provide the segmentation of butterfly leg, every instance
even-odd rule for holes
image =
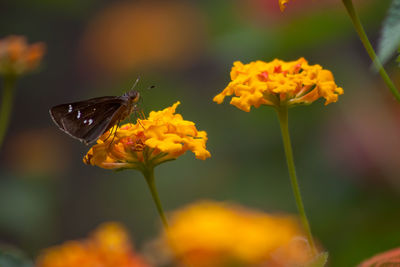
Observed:
[[[110,128],[110,132],[108,136],[103,140],[104,142],[108,140],[109,136],[110,137],[114,130],[115,124],[114,126]]]
[[[141,120],[145,120],[146,119],[144,114],[143,110],[136,110],[135,112],[135,116],[138,118],[136,119],[139,124],[140,124],[144,131],[144,129],[145,129],[142,123],[141,124]]]
[[[118,128],[119,128],[121,120],[118,120],[117,124],[115,125],[115,129],[112,140],[111,141],[108,147],[108,150],[110,150],[112,144],[115,138],[116,133]]]
[[[142,120],[145,120],[146,118],[145,114],[144,114],[143,110],[140,110],[139,113],[141,117]]]
[[[142,109],[138,108],[138,107],[136,104],[133,109],[133,113],[134,119],[135,119],[137,123],[139,123],[142,127],[144,130],[144,127],[140,121],[141,120],[145,120],[146,118]],[[133,122],[131,118],[131,123],[134,124],[134,120]]]

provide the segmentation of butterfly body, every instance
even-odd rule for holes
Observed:
[[[49,112],[51,117],[56,125],[63,131],[72,137],[75,138],[88,145],[95,142],[102,134],[126,118],[137,109],[137,103],[140,98],[139,92],[135,90],[131,90],[120,96],[107,96],[94,98],[82,101],[58,105],[51,108]]]

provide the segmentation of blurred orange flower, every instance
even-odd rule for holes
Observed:
[[[34,70],[39,64],[44,54],[45,50],[45,43],[37,43],[30,45],[27,44],[25,37],[12,35],[0,40],[0,73],[4,75],[20,75]]]
[[[152,111],[147,119],[140,120],[135,124],[125,124],[115,130],[115,137],[111,137],[109,132],[104,133],[93,147],[89,151],[83,160],[85,164],[95,165],[107,169],[125,169],[129,168],[143,171],[167,161],[175,159],[189,150],[193,152],[198,159],[205,159],[211,156],[206,149],[207,133],[204,131],[198,131],[193,122],[184,120],[180,114],[175,114],[175,111],[180,102],[176,102],[173,106],[167,108],[161,111]]]
[[[312,257],[307,242],[302,236],[302,232],[295,218],[285,215],[272,215],[248,209],[231,204],[203,201],[188,206],[173,213],[170,219],[170,227],[167,233],[164,232],[158,242],[161,247],[175,255],[175,257],[190,266],[198,267],[241,266],[283,266],[287,264],[300,264],[308,262]],[[300,242],[305,246],[298,246]]]
[[[196,58],[203,49],[206,37],[205,20],[199,9],[187,1],[125,1],[112,3],[96,15],[89,24],[83,36],[80,57],[90,64],[88,69],[96,71],[118,74],[130,73],[131,69],[140,68],[142,72],[144,68],[154,66],[158,68],[167,67],[167,68],[185,66]]]
[[[79,241],[69,241],[61,245],[46,249],[38,258],[36,265],[38,267],[115,267],[149,267],[140,256],[134,252],[133,248],[129,239],[127,232],[123,226],[117,223],[107,223],[102,225],[87,239]]]
[[[301,104],[309,104],[320,98],[326,98],[325,105],[338,101],[338,95],[343,94],[343,89],[336,85],[332,73],[328,70],[323,69],[320,65],[310,65],[303,57],[295,61],[287,62],[276,59],[270,62],[258,61],[252,62],[248,64],[244,64],[238,61],[234,62],[230,75],[232,80],[228,85],[221,93],[214,97],[213,101],[219,104],[223,102],[226,96],[236,95],[230,101],[231,104],[244,111],[249,112],[252,106],[257,108],[261,105],[267,105],[276,107],[285,106],[293,106]]]

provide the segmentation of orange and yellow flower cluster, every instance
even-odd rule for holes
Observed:
[[[243,208],[232,204],[204,201],[189,206],[172,214],[170,221],[170,227],[160,240],[161,244],[171,250],[175,257],[190,266],[198,267],[241,266],[295,266],[289,264],[300,264],[308,262],[311,256],[307,241],[302,237],[302,232],[295,218],[285,215],[271,215]]]
[[[76,267],[80,266],[85,267],[114,267],[118,266],[123,267],[148,267],[148,266],[141,257],[134,252],[126,230],[119,223],[108,223],[100,226],[93,234],[90,238],[80,241],[70,241],[58,246],[47,249],[40,255],[36,263],[36,267]]]
[[[15,76],[23,74],[31,71],[35,69],[39,64],[42,58],[45,51],[45,45],[42,43],[37,43],[30,45],[27,44],[25,37],[21,36],[14,36],[14,35],[0,40],[0,73],[4,75],[11,75]]]
[[[234,95],[229,103],[244,111],[249,112],[252,106],[257,108],[261,105],[267,105],[275,107],[288,106],[288,107],[301,104],[309,104],[320,98],[325,98],[325,105],[337,101],[339,95],[343,94],[343,89],[337,86],[334,80],[332,73],[328,70],[323,69],[320,65],[310,65],[303,57],[295,61],[287,62],[276,59],[270,62],[258,61],[252,62],[248,64],[244,64],[238,61],[235,62],[230,75],[232,80],[224,90],[212,99],[219,104],[223,102],[226,96]]]
[[[123,169],[130,168],[139,170],[143,170],[157,165],[164,162],[175,159],[189,150],[193,152],[198,159],[205,159],[211,156],[209,151],[206,150],[207,133],[204,131],[198,131],[193,122],[185,120],[180,114],[175,114],[175,110],[180,103],[176,102],[173,106],[167,108],[161,111],[152,111],[147,119],[140,120],[135,124],[126,124],[116,129],[114,138],[108,131],[98,140],[97,144],[92,147],[84,158],[84,163],[94,165],[108,169]]]

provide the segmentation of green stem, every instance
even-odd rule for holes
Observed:
[[[12,76],[8,76],[4,77],[4,86],[2,94],[2,103],[0,109],[0,149],[2,145],[9,125],[9,123],[12,107],[14,95],[14,88],[16,80],[16,78]]]
[[[146,165],[142,171],[150,190],[154,201],[156,205],[158,212],[160,216],[166,232],[168,232],[169,227],[167,221],[167,220],[162,207],[155,184],[154,171],[154,167],[147,167]],[[178,260],[179,260],[185,264],[184,266],[192,266],[183,258],[179,257]],[[175,247],[172,241],[168,239],[168,242],[171,247]]]
[[[367,36],[359,18],[355,10],[353,5],[352,0],[342,0],[343,3],[347,11],[358,34],[360,39],[364,46],[367,52],[374,64],[376,68],[379,72],[382,78],[396,99],[396,100],[400,102],[400,93],[388,75],[383,67],[372,46]]]
[[[281,131],[284,147],[287,163],[289,173],[292,187],[300,218],[307,236],[308,241],[312,250],[312,251],[315,256],[317,252],[312,235],[310,226],[305,211],[301,195],[297,177],[296,174],[291,143],[288,127],[288,110],[287,106],[282,106],[276,109],[278,115]]]
[[[168,229],[168,225],[158,194],[155,183],[154,174],[154,169],[153,167],[149,167],[141,172],[143,173],[143,174],[149,187],[152,197],[155,203],[163,224],[166,230]]]

